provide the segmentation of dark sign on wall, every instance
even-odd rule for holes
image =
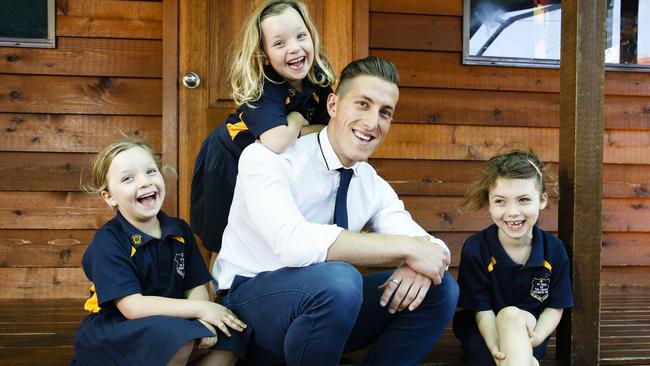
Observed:
[[[55,0],[0,0],[0,46],[26,47],[55,48]]]

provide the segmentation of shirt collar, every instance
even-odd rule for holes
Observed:
[[[360,162],[356,162],[350,167],[344,167],[342,163],[336,154],[330,141],[327,133],[328,127],[327,125],[326,127],[322,129],[318,135],[318,139],[317,140],[319,144],[322,158],[328,170],[334,171],[340,168],[353,169],[354,175],[358,175],[357,170]]]
[[[502,246],[498,237],[498,228],[496,224],[492,224],[487,232],[489,253],[495,258],[497,264],[506,267],[521,267],[521,265],[513,261]],[[539,267],[544,266],[544,243],[543,234],[536,224],[533,228],[532,247],[530,255],[524,267]]]
[[[316,90],[316,86],[312,83],[311,83],[307,77],[303,79],[301,83],[303,91],[299,92],[278,74],[271,66],[265,68],[265,73],[269,81],[275,84],[280,85],[287,90],[294,90],[298,95],[306,94],[310,94]]]
[[[141,246],[153,240],[157,240],[157,238],[151,236],[138,229],[126,220],[118,210],[115,219],[125,233],[130,239],[133,246]],[[161,210],[157,215],[161,228],[161,240],[163,240],[169,236],[182,236],[183,234],[182,228],[166,214]]]

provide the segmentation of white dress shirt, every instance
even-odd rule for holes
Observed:
[[[224,232],[221,250],[213,268],[213,275],[217,279],[220,289],[229,289],[235,275],[253,277],[260,272],[276,270],[285,267],[300,267],[325,261],[328,250],[343,229],[333,224],[334,206],[340,175],[336,169],[344,167],[333,150],[325,128],[319,134],[311,134],[299,139],[282,154],[276,154],[257,141],[242,152],[239,162],[239,170],[227,227]],[[358,232],[365,227],[372,232],[413,236],[427,236],[427,232],[414,222],[395,192],[385,180],[378,176],[374,168],[365,162],[357,162],[351,168],[354,172],[348,191],[347,204],[349,230]],[[449,251],[445,244],[439,239],[433,237],[432,241]]]

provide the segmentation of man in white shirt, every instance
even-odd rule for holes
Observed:
[[[373,345],[364,364],[375,365],[415,365],[434,345],[452,316],[458,296],[458,285],[446,271],[450,261],[450,253],[444,242],[431,236],[413,221],[394,191],[365,161],[382,142],[388,131],[399,95],[397,70],[391,62],[376,57],[351,62],[343,71],[337,91],[328,98],[329,125],[319,133],[302,137],[284,153],[276,154],[258,142],[245,149],[240,158],[239,172],[228,224],[223,237],[223,247],[212,270],[221,290],[228,290],[222,301],[252,328],[245,361],[254,365],[276,364],[299,365],[337,365],[342,353]],[[396,270],[362,276],[353,265],[377,265],[402,262]],[[349,184],[346,197],[337,190],[346,173]]]

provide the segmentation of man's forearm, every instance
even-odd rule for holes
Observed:
[[[413,237],[398,235],[359,233],[343,230],[328,250],[326,260],[338,260],[358,265],[378,265],[403,261],[415,271],[432,279],[435,284],[439,284],[449,263],[449,256],[446,249],[429,241],[428,236],[422,237]]]
[[[408,252],[407,246],[403,242],[414,239],[406,236],[369,233],[360,233],[343,230],[328,250],[326,261],[344,261],[352,264],[365,266],[370,265],[378,265],[402,261],[406,259]]]

